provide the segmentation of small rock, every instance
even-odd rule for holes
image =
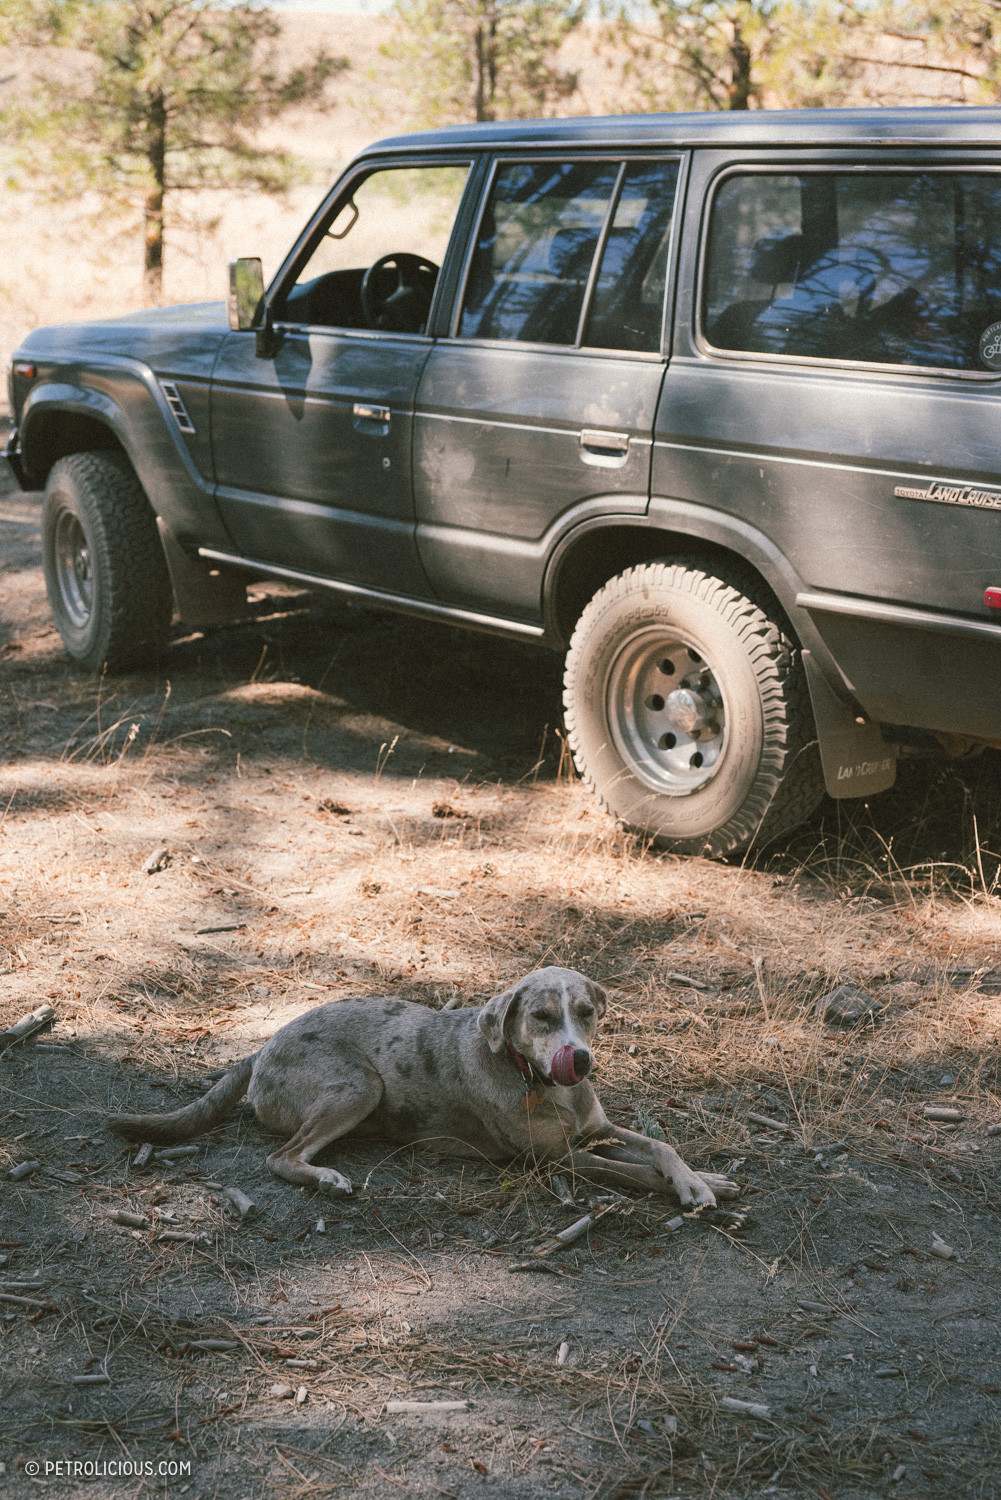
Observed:
[[[154,849],[143,864],[142,870],[147,876],[157,873],[166,868],[171,859],[171,855],[166,847]]]
[[[902,1480],[906,1472],[906,1468],[904,1464],[899,1464],[892,1473],[890,1480],[891,1483],[897,1483]]]
[[[295,1389],[292,1385],[285,1383],[279,1382],[272,1385],[269,1390],[269,1395],[274,1398],[281,1399],[289,1399],[295,1395]]]
[[[955,1081],[953,1075],[946,1073],[940,1078],[939,1082],[940,1086],[952,1086]]]
[[[846,983],[818,999],[815,1005],[815,1014],[827,1025],[852,1026],[876,1019],[882,1008],[872,995],[851,983]]]
[[[308,1400],[308,1391],[306,1386],[300,1386],[296,1392],[295,1397],[295,1405],[302,1406]]]

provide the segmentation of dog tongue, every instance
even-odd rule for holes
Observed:
[[[558,1050],[553,1058],[551,1066],[551,1076],[553,1081],[563,1086],[573,1086],[580,1081],[575,1071],[574,1064],[574,1048],[568,1044]]]

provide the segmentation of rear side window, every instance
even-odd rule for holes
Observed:
[[[459,337],[642,351],[659,351],[673,207],[678,173],[678,161],[625,162],[605,161],[509,163],[498,166],[476,240],[458,327]]]
[[[481,224],[460,322],[461,336],[561,344],[575,344],[590,270],[619,172],[618,163],[584,163],[509,164],[499,168]]]
[[[949,172],[869,172],[796,174],[740,173],[723,181],[712,203],[701,324],[706,341],[722,350],[982,372],[980,335],[1001,317],[1001,175]]]

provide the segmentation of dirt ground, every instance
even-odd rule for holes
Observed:
[[[980,1497],[995,1494],[1000,1441],[998,1036],[1001,1032],[997,757],[958,767],[918,761],[870,808],[831,805],[786,845],[735,865],[662,857],[613,827],[570,776],[560,737],[559,661],[537,650],[256,587],[249,622],[206,635],[178,632],[161,673],[101,683],[75,675],[49,619],[39,564],[38,500],[6,489],[0,511],[0,1026],[47,1000],[57,1011],[52,1031],[0,1058],[0,1493],[95,1497],[536,1496]],[[357,1147],[327,1153],[357,1184],[352,1200],[320,1200],[268,1177],[266,1139],[244,1107],[184,1154],[140,1165],[104,1127],[106,1110],[175,1108],[294,1015],[345,996],[396,993],[430,1006],[480,1003],[525,971],[552,962],[578,966],[610,989],[596,1084],[615,1121],[663,1126],[693,1165],[731,1172],[743,1186],[734,1210],[681,1219],[670,1199],[624,1199],[537,1173],[438,1162],[417,1152]],[[862,1019],[827,1024],[816,1003],[844,982],[863,990]],[[534,1254],[592,1205],[596,1222],[571,1249]],[[397,1399],[464,1401],[457,1412],[388,1414]],[[223,1194],[231,1185],[252,1196],[260,1213],[242,1224]],[[142,871],[156,848],[170,853],[161,872]],[[957,1122],[928,1120],[926,1107],[954,1108]]]

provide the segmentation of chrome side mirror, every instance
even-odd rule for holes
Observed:
[[[229,262],[229,285],[228,306],[229,326],[234,331],[248,331],[254,328],[264,297],[264,287],[262,261],[256,257],[243,257]]]

